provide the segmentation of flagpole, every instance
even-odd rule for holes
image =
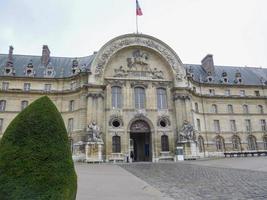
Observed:
[[[136,32],[138,35],[138,15],[136,13]]]

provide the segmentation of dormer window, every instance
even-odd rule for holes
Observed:
[[[208,76],[206,78],[206,82],[212,82],[213,81],[213,77],[211,73],[212,72],[208,72]]]
[[[13,67],[7,66],[6,66],[4,71],[4,75],[9,76],[11,76],[15,75],[15,69]]]
[[[75,75],[73,74],[78,74],[81,70],[80,71],[79,64],[77,58],[75,58],[72,62],[72,74]]]
[[[56,73],[54,69],[55,68],[50,65],[48,65],[45,70],[44,73],[44,77],[54,77]]]
[[[243,83],[242,82],[242,79],[241,74],[238,70],[235,75],[235,78],[234,83],[239,84]]]
[[[35,74],[34,69],[33,71],[33,67],[32,60],[30,60],[30,61],[26,67],[25,71],[24,72],[25,75],[28,76],[34,76]]]
[[[221,82],[224,83],[228,83],[227,73],[224,71],[222,74]]]
[[[213,80],[214,79],[210,76],[208,77],[207,78],[207,82],[212,82]]]

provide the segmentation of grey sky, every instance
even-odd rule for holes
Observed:
[[[208,53],[213,53],[215,64],[220,65],[267,67],[267,0],[139,0],[144,15],[139,18],[139,26],[140,32],[157,37],[172,47],[184,63],[200,63],[201,59]],[[135,32],[135,0],[39,0],[0,0],[0,53],[7,53],[9,45],[13,45],[17,54],[29,54],[40,55],[42,44],[48,44],[53,56],[83,56],[91,54],[111,39],[119,35]]]

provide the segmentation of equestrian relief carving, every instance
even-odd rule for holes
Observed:
[[[146,52],[139,50],[134,50],[132,54],[132,57],[127,58],[127,67],[120,66],[119,68],[113,70],[115,74],[114,77],[122,77],[120,78],[127,77],[144,77],[154,79],[164,79],[164,75],[162,71],[157,69],[157,67],[154,67],[152,70],[149,63],[149,56]]]

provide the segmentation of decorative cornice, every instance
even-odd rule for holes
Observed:
[[[87,95],[87,99],[88,97],[97,98],[103,98],[104,100],[104,94],[102,93],[97,93],[91,92],[93,93],[88,93]]]
[[[126,86],[126,81],[124,80],[106,80],[106,84],[110,84],[112,86]]]
[[[130,85],[131,85],[132,88],[137,86],[141,86],[145,88],[148,88],[148,83],[144,81],[131,81]]]
[[[173,95],[173,100],[175,101],[179,99],[180,100],[189,100],[192,98],[187,94],[179,94],[177,93]]]

